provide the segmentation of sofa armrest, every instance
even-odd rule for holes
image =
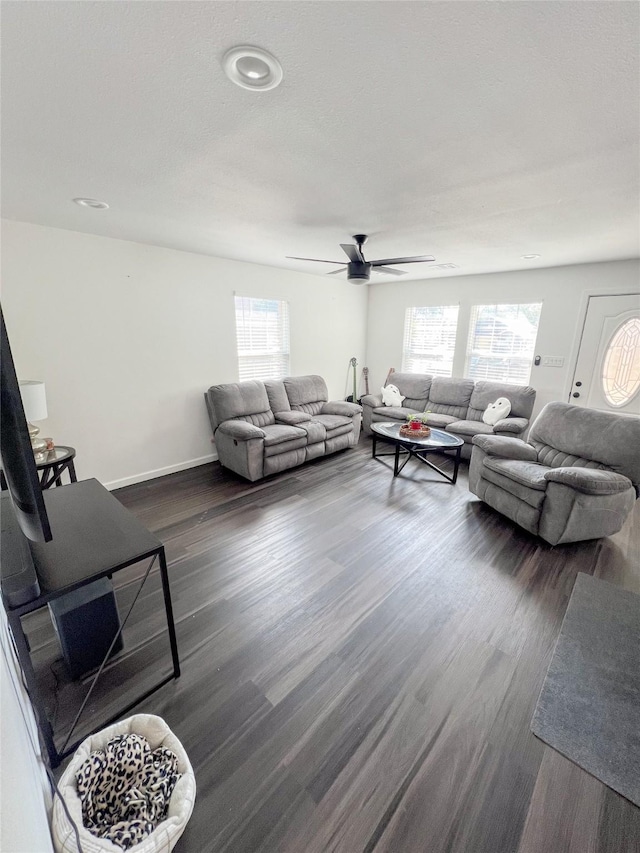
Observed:
[[[475,435],[472,439],[472,443],[476,445],[488,455],[511,459],[524,461],[537,462],[537,454],[534,448],[520,439],[494,435]]]
[[[383,406],[382,395],[366,395],[361,398],[361,403],[372,408],[377,408]]]
[[[305,412],[299,411],[284,411],[282,412],[278,412],[274,415],[276,422],[288,425],[293,426],[303,423],[307,423],[311,421],[311,416]]]
[[[614,472],[599,469],[576,467],[559,467],[545,473],[545,480],[563,484],[585,494],[594,495],[611,495],[626,491],[633,486],[632,481],[625,476]]]
[[[343,401],[330,401],[325,403],[322,407],[321,413],[323,414],[340,415],[349,417],[353,417],[357,414],[362,413],[362,407],[359,405],[354,403]]]
[[[235,439],[243,441],[256,438],[264,438],[265,434],[263,430],[245,421],[237,420],[226,420],[218,426],[218,431]]]
[[[529,422],[527,418],[513,417],[509,417],[500,420],[494,424],[493,429],[496,434],[515,434],[519,435],[525,431]]]

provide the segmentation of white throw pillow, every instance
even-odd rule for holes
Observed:
[[[494,403],[488,405],[482,416],[483,423],[493,426],[500,420],[509,416],[511,409],[511,402],[506,398],[502,397],[497,399]]]
[[[401,395],[399,389],[392,384],[381,387],[381,390],[383,405],[388,406],[400,407],[405,397]]]

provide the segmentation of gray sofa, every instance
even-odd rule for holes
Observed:
[[[422,413],[429,410],[427,421],[430,426],[453,433],[465,441],[461,454],[466,460],[471,457],[473,437],[478,434],[521,436],[528,427],[536,396],[535,390],[528,386],[516,386],[503,383],[441,377],[424,374],[400,373],[393,372],[386,382],[396,385],[405,399],[401,407],[383,406],[381,395],[369,395],[362,398],[363,412],[363,428],[366,434],[371,434],[371,424],[375,422],[406,421],[408,415]],[[490,427],[481,420],[487,406],[499,397],[505,397],[511,401],[511,415]]]
[[[599,538],[619,531],[640,493],[640,419],[553,402],[546,405],[532,425],[527,442],[503,436],[476,436],[469,470],[469,489],[486,503],[532,533],[538,535],[552,545]]]
[[[205,399],[212,427],[219,460],[223,466],[252,481],[301,464],[308,460],[355,445],[360,435],[362,406],[342,401],[329,402],[326,384],[321,376],[310,375],[263,382],[255,380],[245,382],[214,385],[205,392]]]

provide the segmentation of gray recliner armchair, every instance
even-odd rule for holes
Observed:
[[[620,530],[640,493],[640,419],[553,402],[546,405],[532,425],[527,442],[502,436],[478,435],[474,437],[469,474],[469,489],[483,501],[532,533],[554,545],[605,537]]]

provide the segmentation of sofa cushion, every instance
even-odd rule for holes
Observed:
[[[623,475],[610,471],[572,467],[566,468],[552,468],[545,476],[547,480],[564,484],[580,492],[590,495],[604,495],[617,494],[632,489],[632,482]]]
[[[240,419],[232,419],[222,422],[218,428],[217,432],[227,435],[238,441],[247,441],[251,439],[264,439],[265,433],[263,429]]]
[[[426,415],[427,423],[430,427],[445,429],[450,424],[456,422],[456,418],[452,416],[430,412]]]
[[[274,413],[278,413],[290,411],[291,407],[283,381],[273,379],[264,382],[265,387],[271,409]]]
[[[455,407],[464,407],[465,413],[474,388],[474,381],[467,379],[457,379],[437,376],[433,378],[429,394],[429,404],[426,408],[432,408],[432,404],[438,404]]]
[[[223,421],[236,418],[240,418],[259,427],[274,423],[274,416],[270,406],[266,390],[263,382],[256,380],[250,380],[245,382],[214,385],[209,388],[208,393],[218,426]]]
[[[528,487],[519,482],[493,470],[483,465],[482,470],[482,479],[500,488],[509,495],[512,495],[519,500],[538,510],[541,508],[546,496],[546,490],[541,490]]]
[[[494,432],[497,434],[512,434],[519,435],[524,432],[528,424],[528,420],[524,418],[508,417],[497,422],[494,426]]]
[[[351,418],[358,414],[362,414],[362,407],[358,404],[346,401],[330,401],[325,403],[324,404],[321,413],[326,414],[345,416]]]
[[[529,419],[532,413],[536,397],[536,392],[531,386],[520,386],[504,383],[481,380],[476,382],[470,398],[467,419],[480,420],[488,405],[494,402],[500,397],[506,397],[511,404],[511,416]]]
[[[432,379],[431,375],[425,374],[401,373],[395,372],[388,377],[388,384],[392,384],[399,388],[401,395],[405,396],[404,407],[414,409],[420,412],[424,410],[426,402],[429,396]]]
[[[479,434],[493,435],[494,431],[493,427],[480,421],[470,420],[458,420],[450,423],[446,426],[447,431],[466,437],[472,437]]]
[[[517,459],[534,462],[538,461],[535,449],[520,439],[506,436],[488,436],[478,435],[473,437],[472,443],[485,453],[491,455],[513,460]]]
[[[286,425],[295,426],[304,424],[308,424],[311,420],[311,416],[305,412],[297,411],[286,410],[282,411],[274,411],[276,423],[281,423]]]
[[[328,392],[326,384],[323,378],[318,375],[307,375],[296,377],[287,377],[283,381],[287,396],[292,409],[307,411],[315,415],[316,411],[310,411],[309,407],[313,404],[323,403],[328,401]]]
[[[307,434],[305,430],[298,427],[282,424],[272,424],[262,428],[265,435],[264,441],[265,447],[268,447],[290,441],[304,439],[306,444]]]
[[[483,468],[491,470],[528,488],[543,491],[548,487],[545,474],[552,469],[539,463],[516,460],[504,459],[489,456],[484,459]]]
[[[325,440],[327,431],[325,425],[315,419],[313,419],[304,424],[301,424],[301,428],[303,428],[307,434],[307,440],[309,445],[321,443]]]
[[[352,431],[352,418],[347,416],[326,414],[324,415],[317,415],[313,417],[313,421],[322,424],[326,430],[327,438],[346,433]]]
[[[384,419],[399,420],[406,420],[409,415],[422,414],[419,410],[403,407],[388,407],[382,406],[373,410],[373,414],[377,415]]]

